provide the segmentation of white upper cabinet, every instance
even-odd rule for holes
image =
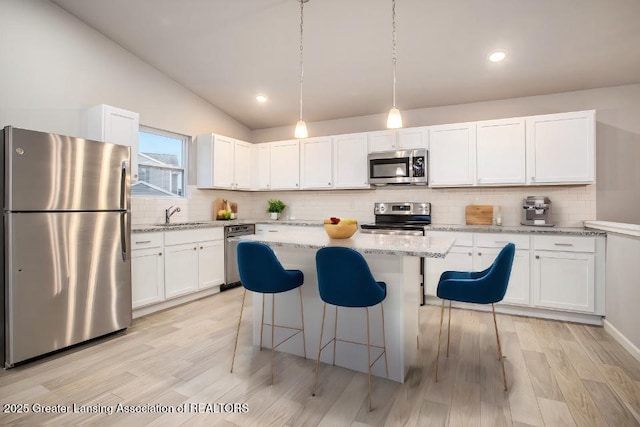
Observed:
[[[550,184],[591,183],[595,182],[595,110],[526,117],[527,133],[527,179],[529,184]]]
[[[137,163],[138,151],[139,113],[137,113],[107,105],[102,104],[87,109],[87,138],[98,141],[114,143],[131,147],[131,160],[130,164],[131,172],[131,181],[134,182],[138,180],[138,161]]]
[[[197,147],[197,188],[251,189],[251,161],[253,156],[252,152],[254,148],[252,144],[215,134],[198,135],[196,139]]]
[[[300,140],[301,189],[323,189],[332,188],[333,168],[333,154],[332,156],[333,143],[331,137],[321,137]]]
[[[271,187],[271,144],[267,143],[263,143],[261,144],[257,144],[256,148],[257,156],[256,162],[257,168],[257,176],[256,189],[269,190]]]
[[[476,123],[460,123],[456,124],[433,126],[429,127],[429,174],[430,186],[434,187],[441,186],[466,186],[475,184],[475,159]]]
[[[369,188],[368,177],[368,169],[367,158],[368,150],[366,133],[342,135],[333,137],[334,150],[333,148],[334,158],[333,164],[334,166],[334,188]]]
[[[233,188],[238,189],[250,189],[252,185],[251,178],[251,161],[252,161],[254,145],[246,142],[236,140],[234,146],[234,184]]]
[[[525,169],[525,154],[526,150],[525,137],[525,118],[520,118],[506,119],[477,122],[476,154],[477,180],[477,185],[486,185],[493,184],[504,185],[525,184],[526,180]]]
[[[404,128],[398,130],[398,149],[404,150],[419,149],[428,149],[429,127],[416,127],[414,128]]]
[[[379,152],[396,150],[398,146],[398,136],[397,131],[393,130],[387,130],[383,131],[368,132],[368,152]]]
[[[299,147],[299,140],[291,140],[287,141],[271,142],[271,190],[299,189],[300,160]]]

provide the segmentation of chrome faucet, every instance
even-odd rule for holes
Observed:
[[[176,208],[172,210],[173,206],[170,206],[169,208],[165,210],[165,224],[169,224],[171,216],[175,214],[176,213],[181,211],[180,207],[176,207]]]

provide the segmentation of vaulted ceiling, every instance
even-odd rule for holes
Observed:
[[[640,82],[640,0],[397,0],[397,105],[402,110],[552,93]],[[300,4],[298,0],[50,0],[253,130],[294,124],[298,117]],[[391,0],[311,0],[304,4],[304,119],[309,122],[387,112],[391,105],[392,90],[391,31]],[[488,54],[498,48],[507,51],[507,58],[498,64],[488,61]],[[269,101],[260,105],[255,98],[259,94],[267,95]]]

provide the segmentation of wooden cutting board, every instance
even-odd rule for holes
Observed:
[[[212,204],[212,212],[211,216],[213,220],[217,220],[217,213],[218,211],[226,209],[227,199],[216,198]],[[233,213],[237,214],[238,210],[237,203],[229,202],[230,208]]]
[[[467,205],[465,209],[465,217],[467,225],[492,225],[493,217],[493,205]]]

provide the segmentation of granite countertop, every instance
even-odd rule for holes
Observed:
[[[599,230],[602,232],[607,232],[633,237],[640,237],[640,224],[636,224],[622,223],[606,221],[585,221],[584,224],[586,228],[595,230]]]
[[[477,225],[434,224],[425,227],[425,231],[446,231],[469,232],[503,233],[524,234],[541,234],[562,235],[585,236],[605,236],[606,232],[598,230],[579,227],[552,227],[530,226],[509,226]]]
[[[331,246],[339,246],[352,248],[364,254],[373,254],[407,256],[440,258],[444,258],[454,243],[456,239],[441,237],[405,236],[372,234],[367,234],[358,232],[348,239],[330,239],[324,230],[313,227],[306,233],[292,232],[283,232],[241,236],[234,239],[242,241],[255,241],[264,243],[271,246],[292,248],[315,249]]]
[[[579,236],[605,236],[606,232],[603,228],[561,227],[511,226],[473,225],[451,224],[434,224],[424,227],[428,231],[477,232],[495,233],[534,234],[568,235]],[[324,221],[320,220],[281,220],[259,219],[240,219],[236,220],[200,221],[174,223],[169,226],[161,224],[136,225],[132,226],[132,233],[195,229],[248,224],[265,224],[282,225],[318,227],[322,227]]]

